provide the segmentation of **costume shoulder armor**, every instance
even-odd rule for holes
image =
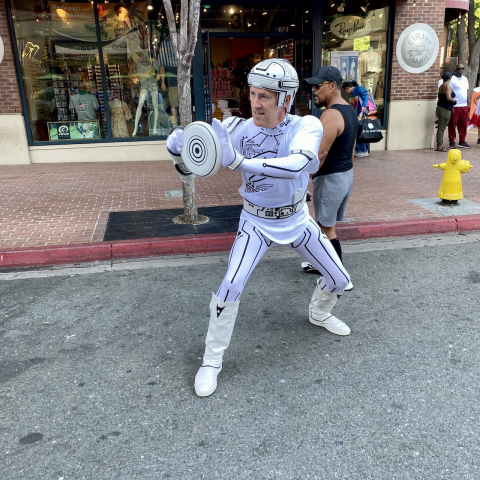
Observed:
[[[245,119],[240,117],[238,117],[234,116],[223,122],[224,126],[226,127],[227,131],[230,135],[233,131],[240,123],[245,121]]]

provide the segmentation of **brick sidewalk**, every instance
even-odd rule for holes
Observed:
[[[23,247],[101,242],[109,211],[123,211],[182,208],[182,198],[167,198],[164,192],[181,189],[181,182],[170,161],[124,163],[39,164],[22,166],[0,166],[0,249],[7,249]],[[429,150],[372,152],[369,157],[354,159],[354,189],[348,205],[346,224],[429,218],[439,216],[408,201],[410,200],[436,197],[443,173],[431,165],[445,161],[446,154]],[[198,207],[239,204],[241,200],[237,191],[241,181],[239,174],[222,169],[214,178],[195,181]],[[474,166],[469,173],[462,175],[465,198],[480,203],[480,145],[472,145],[476,140],[476,132],[468,137],[473,149],[461,152]]]

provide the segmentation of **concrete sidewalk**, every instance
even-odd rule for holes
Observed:
[[[181,189],[181,181],[170,161],[139,162],[43,164],[21,166],[0,166],[0,268],[82,262],[167,254],[196,253],[229,250],[235,234],[208,235],[113,242],[102,242],[109,212],[182,208],[182,198],[169,198]],[[462,157],[474,164],[469,173],[462,175],[464,198],[457,207],[440,206],[436,197],[444,173],[431,165],[445,161],[447,154],[428,150],[386,151],[372,152],[369,157],[354,159],[354,189],[348,205],[346,221],[338,225],[339,237],[344,240],[352,239],[436,233],[469,230],[480,230],[480,145],[476,145],[476,131],[470,132],[467,139],[472,145],[471,149],[462,151]],[[237,190],[241,181],[239,174],[222,169],[214,178],[195,181],[198,207],[236,205],[242,202]]]

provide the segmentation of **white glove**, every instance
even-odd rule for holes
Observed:
[[[220,140],[222,148],[223,155],[222,160],[222,166],[227,167],[232,164],[236,157],[236,155],[228,133],[226,128],[218,119],[214,118],[212,122],[212,127],[217,134]]]
[[[167,150],[173,155],[180,156],[183,145],[183,129],[176,129],[167,137],[166,144]]]

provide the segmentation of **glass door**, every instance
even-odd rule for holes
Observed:
[[[233,116],[237,116],[248,119],[251,115],[247,77],[253,66],[263,60],[273,58],[280,58],[288,60],[296,69],[299,76],[300,86],[291,112],[300,116],[310,114],[309,99],[309,89],[303,85],[303,79],[311,76],[312,54],[312,42],[310,37],[287,34],[282,36],[269,34],[250,36],[243,34],[224,35],[219,33],[205,32],[204,37],[205,46],[204,51],[204,86],[206,101],[206,118],[216,118],[221,121]]]

